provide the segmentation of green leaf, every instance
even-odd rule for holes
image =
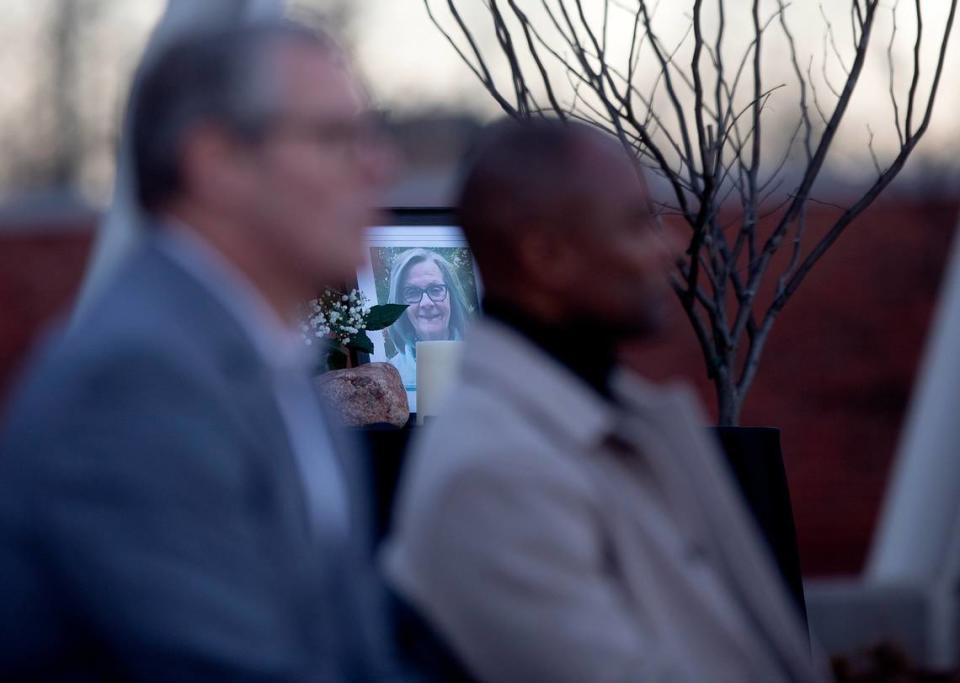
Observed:
[[[346,344],[348,348],[363,352],[370,354],[374,353],[374,346],[372,341],[366,333],[361,331],[355,335],[354,334]]]
[[[384,304],[372,306],[366,318],[366,329],[370,331],[375,331],[383,329],[390,326],[400,318],[408,307],[406,304]]]

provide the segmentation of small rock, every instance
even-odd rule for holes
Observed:
[[[317,386],[346,426],[362,426],[378,423],[387,423],[400,427],[406,424],[410,416],[406,392],[397,369],[389,363],[378,362],[366,364],[353,368],[328,372],[316,377]]]

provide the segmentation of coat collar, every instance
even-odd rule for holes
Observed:
[[[548,421],[551,431],[570,444],[588,445],[602,440],[613,428],[616,422],[616,409],[573,373],[520,334],[504,324],[488,318],[481,318],[472,324],[467,334],[462,371],[471,383],[486,385],[506,402],[513,403],[519,411],[536,412],[539,419]]]
[[[688,389],[679,384],[655,385],[622,366],[614,370],[611,386],[617,404],[605,400],[591,387],[572,372],[521,334],[501,322],[488,318],[475,320],[468,333],[462,371],[471,381],[490,385],[505,400],[516,402],[526,409],[535,409],[565,441],[586,446],[595,444],[617,431],[627,415],[662,414],[674,410],[679,402],[690,408],[696,405]]]

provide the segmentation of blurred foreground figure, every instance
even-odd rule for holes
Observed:
[[[384,557],[392,587],[438,631],[477,679],[488,682],[721,681],[733,683],[824,680],[823,667],[811,658],[805,630],[704,425],[706,421],[690,392],[681,386],[655,387],[617,366],[619,343],[651,336],[659,327],[672,253],[655,227],[633,165],[616,142],[585,126],[539,121],[495,125],[470,165],[460,200],[460,220],[481,269],[487,293],[486,314],[468,333],[461,378],[442,416],[424,433],[402,486],[394,536]]]
[[[271,23],[192,35],[175,42],[146,63],[130,107],[139,201],[153,218],[152,234],[68,333],[40,354],[6,421],[0,443],[0,680],[355,681],[374,679],[382,662],[374,592],[358,548],[364,524],[352,488],[351,459],[338,454],[338,433],[328,430],[311,382],[297,323],[297,304],[352,275],[363,258],[363,233],[384,180],[386,157],[371,133],[364,96],[338,52],[327,39],[294,24]]]

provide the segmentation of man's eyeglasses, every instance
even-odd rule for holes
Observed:
[[[274,135],[279,134],[292,135],[327,148],[355,149],[367,145],[374,145],[382,140],[382,129],[375,118],[371,116],[364,116],[354,119],[332,120],[328,121],[312,120],[295,117],[278,117],[269,124],[266,133]]]
[[[443,284],[432,284],[425,288],[412,286],[404,287],[400,293],[400,298],[402,303],[410,305],[416,305],[420,303],[424,294],[434,303],[441,303],[446,299],[448,290],[447,286]]]

